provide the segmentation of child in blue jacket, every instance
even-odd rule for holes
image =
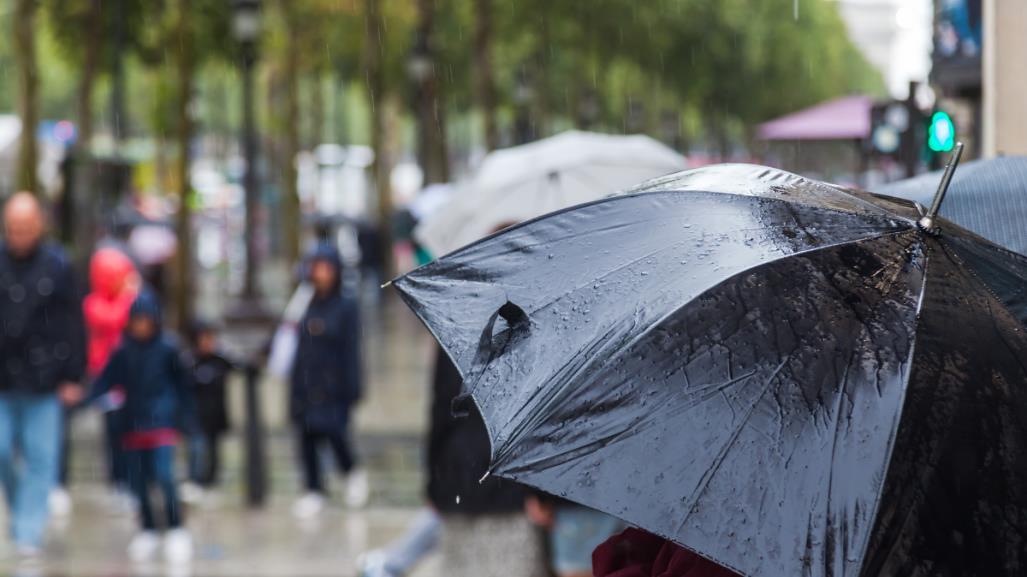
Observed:
[[[131,542],[128,553],[133,560],[142,561],[154,555],[161,544],[153,509],[148,496],[150,485],[156,485],[163,494],[167,531],[164,542],[166,559],[171,562],[186,562],[192,557],[191,535],[182,527],[182,512],[176,489],[174,470],[175,450],[180,431],[191,431],[194,427],[195,416],[188,388],[188,371],[183,363],[178,345],[162,331],[160,303],[152,292],[142,291],[133,304],[124,337],[103,371],[93,384],[88,400],[95,400],[117,386],[123,389],[125,396],[123,409],[124,429],[120,442],[126,453],[129,483],[138,502],[142,530]]]

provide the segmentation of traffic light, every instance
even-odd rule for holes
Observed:
[[[956,131],[954,124],[950,115],[944,111],[939,110],[934,112],[928,125],[928,148],[934,152],[946,152],[950,151],[954,148]]]
[[[883,156],[894,156],[898,154],[905,134],[909,126],[910,121],[909,112],[904,103],[897,101],[885,101],[874,105],[871,110],[871,129],[869,143],[874,153]]]

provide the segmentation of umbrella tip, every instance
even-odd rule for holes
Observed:
[[[392,285],[393,284],[393,280],[390,280],[380,285],[380,289],[385,289]]]
[[[938,230],[934,222],[949,187],[952,177],[961,157],[964,147],[963,142],[957,142],[955,148],[946,165],[940,181],[938,189],[933,199],[931,206],[926,214],[917,223],[920,229],[932,234],[937,234]]]

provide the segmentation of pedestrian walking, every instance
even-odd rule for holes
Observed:
[[[144,289],[133,303],[123,341],[91,388],[89,400],[94,401],[118,386],[123,387],[125,395],[122,446],[125,451],[129,482],[138,503],[141,529],[129,546],[129,555],[133,560],[142,561],[154,556],[161,544],[156,516],[148,495],[152,485],[157,485],[163,497],[166,532],[164,540],[164,556],[171,562],[184,562],[192,557],[191,537],[183,525],[182,509],[178,497],[174,472],[175,450],[180,432],[191,433],[195,428],[195,411],[188,388],[188,372],[176,343],[162,331],[160,304],[153,293]]]
[[[62,421],[61,400],[71,404],[81,397],[79,385],[84,369],[84,333],[80,298],[71,265],[65,255],[57,246],[44,241],[45,217],[39,201],[28,192],[18,192],[8,200],[3,209],[4,239],[0,252],[0,317],[3,327],[0,333],[0,477],[9,511],[10,534],[19,555],[30,557],[37,556],[42,548],[48,517],[48,497],[57,480],[59,471]]]
[[[109,246],[98,249],[90,259],[89,268],[90,291],[85,297],[82,305],[86,330],[86,374],[88,380],[95,379],[105,367],[110,357],[119,344],[128,320],[129,310],[138,293],[140,282],[139,275],[130,257],[120,249]],[[123,402],[123,390],[116,388],[104,398],[104,442],[106,450],[108,480],[112,491],[112,504],[122,509],[129,498],[125,456],[120,442],[122,415],[120,409]],[[66,411],[59,489],[51,493],[51,509],[56,516],[70,513],[72,502],[66,489],[69,479],[71,452],[69,422],[73,410]]]
[[[441,517],[442,527],[439,544],[442,555],[442,574],[452,577],[494,577],[510,575],[533,577],[547,574],[542,546],[542,538],[524,513],[526,493],[521,485],[494,477],[482,478],[488,467],[490,452],[489,438],[480,415],[473,406],[456,407],[466,411],[465,415],[454,416],[454,401],[460,396],[462,380],[460,374],[447,355],[439,348],[434,371],[428,447],[428,498]]]
[[[300,323],[299,339],[292,368],[290,394],[290,416],[296,428],[306,493],[295,504],[292,511],[299,519],[317,516],[324,507],[326,491],[320,457],[321,448],[327,447],[332,450],[338,467],[347,478],[345,499],[348,506],[357,507],[366,504],[369,490],[366,473],[357,467],[349,436],[349,426],[352,409],[362,394],[361,327],[356,298],[342,291],[342,263],[338,251],[326,244],[320,244],[308,260],[307,272],[315,293]]]
[[[220,468],[220,442],[229,427],[226,384],[235,364],[220,350],[217,331],[214,326],[199,320],[190,331],[191,355],[189,359],[191,392],[197,413],[197,427],[189,442],[189,481],[182,486],[182,499],[188,502],[201,500],[205,492],[216,486]]]

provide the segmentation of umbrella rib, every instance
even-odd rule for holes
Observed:
[[[913,322],[912,333],[913,337],[906,361],[907,370],[903,383],[903,388],[908,391],[909,379],[912,373],[911,369],[917,349],[916,345],[922,309],[926,294],[930,259],[925,250],[921,287]],[[887,448],[887,454],[884,461],[886,465],[882,479],[887,479],[891,465],[898,431],[905,408],[906,395],[902,393],[896,418],[889,435],[890,442]],[[868,518],[876,520],[880,510],[882,493],[878,493],[872,508],[872,515]],[[861,561],[865,559],[870,543],[869,536],[864,542],[858,558]],[[912,513],[911,509],[904,518],[908,519]],[[899,546],[900,542],[894,541],[893,547]]]

